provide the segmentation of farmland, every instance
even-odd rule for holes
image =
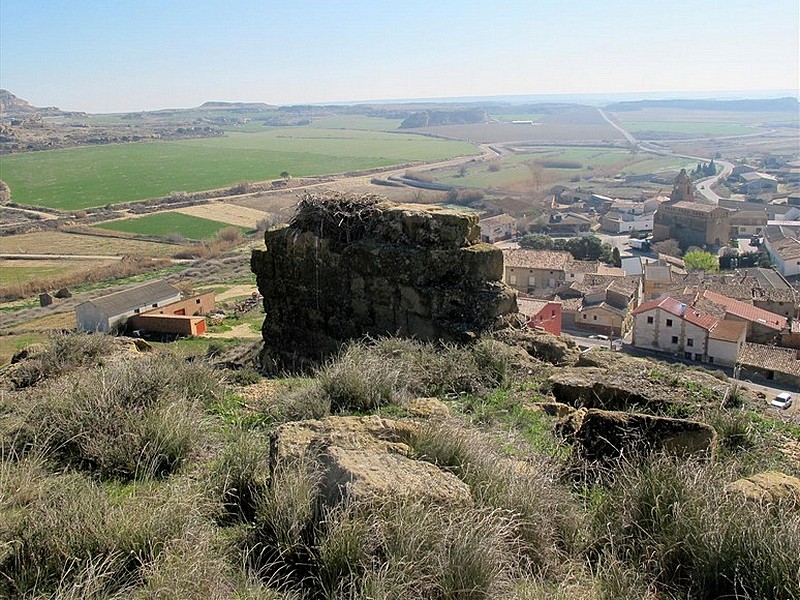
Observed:
[[[660,169],[679,168],[685,165],[685,160],[659,157],[654,159],[648,155],[635,155],[629,151],[618,148],[600,147],[557,147],[544,146],[526,148],[526,152],[503,158],[494,170],[488,165],[482,164],[468,167],[462,177],[456,168],[443,169],[435,172],[437,181],[459,186],[487,188],[504,188],[530,184],[535,170],[540,173],[541,183],[568,182],[571,178],[588,176],[615,175],[624,170],[628,173],[649,172]],[[559,163],[570,166],[571,168],[558,167]]]
[[[625,121],[624,125],[626,129],[634,133],[653,132],[660,132],[678,134],[705,135],[711,136],[728,135],[746,135],[759,131],[753,127],[732,123],[684,121]]]
[[[248,229],[255,229],[260,220],[270,217],[269,213],[259,210],[233,204],[223,203],[209,203],[177,209],[175,212],[211,220]]]
[[[229,225],[226,223],[175,212],[164,212],[140,217],[107,222],[97,226],[97,228],[128,233],[160,237],[165,237],[176,234],[186,239],[201,240],[210,238]]]
[[[54,254],[77,255],[98,255],[121,256],[126,255],[154,257],[158,258],[171,256],[181,249],[173,244],[160,243],[142,240],[101,237],[94,235],[84,235],[59,231],[50,232],[39,232],[10,236],[0,237],[0,253],[15,254]]]
[[[0,260],[0,287],[24,283],[33,279],[48,279],[53,277],[66,275],[94,268],[99,265],[109,264],[109,261],[63,260]]]
[[[224,137],[162,142],[132,143],[25,153],[1,157],[0,177],[11,186],[13,201],[21,204],[45,206],[63,210],[74,210],[114,203],[168,195],[173,191],[196,191],[221,187],[248,180],[276,179],[285,170],[295,176],[311,176],[365,169],[409,162],[432,160],[474,153],[476,149],[470,144],[429,138],[415,135],[355,130],[327,129],[307,126],[292,128],[268,128],[256,133],[231,133]]]

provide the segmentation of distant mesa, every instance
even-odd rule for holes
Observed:
[[[0,117],[5,118],[29,118],[35,116],[73,116],[87,114],[80,112],[73,112],[63,111],[56,107],[37,107],[30,104],[25,100],[18,97],[9,91],[4,89],[0,89]]]
[[[276,110],[276,106],[267,104],[262,102],[239,102],[217,101],[208,101],[199,106],[200,109],[215,110],[233,110],[268,111]]]
[[[635,111],[650,108],[664,108],[690,110],[726,111],[746,112],[757,111],[782,112],[798,110],[798,99],[791,97],[768,99],[716,100],[702,100],[684,99],[628,101],[611,104],[604,108],[609,111],[614,112]]]

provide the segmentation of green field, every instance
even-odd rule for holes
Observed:
[[[581,176],[591,173],[593,169],[612,166],[624,166],[626,162],[633,159],[633,155],[627,150],[597,147],[565,147],[534,150],[530,153],[520,154],[504,158],[500,163],[500,171],[489,171],[489,164],[481,163],[467,167],[466,173],[462,178],[456,168],[445,169],[435,172],[437,182],[460,186],[484,188],[497,188],[531,180],[532,176],[529,165],[538,160],[551,160],[551,159],[580,162],[582,167],[577,169],[541,168],[548,181],[564,180],[577,175]]]
[[[0,178],[10,185],[14,202],[70,210],[169,195],[173,191],[196,191],[227,186],[243,181],[276,180],[284,169],[294,176],[309,176],[351,171],[416,161],[428,161],[475,153],[475,148],[471,144],[412,135],[369,131],[323,129],[307,126],[288,128],[268,128],[256,133],[230,133],[224,137],[165,142],[119,144],[17,154],[0,157]]]
[[[100,229],[152,236],[164,237],[177,233],[186,239],[199,240],[209,239],[222,229],[231,225],[224,223],[174,212],[164,212],[141,217],[114,221],[95,226]]]
[[[622,121],[622,126],[633,133],[644,132],[660,132],[677,134],[716,135],[742,135],[756,133],[758,129],[734,123],[714,122],[676,121]]]

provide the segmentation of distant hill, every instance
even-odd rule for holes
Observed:
[[[800,104],[796,98],[786,97],[775,99],[712,100],[692,100],[686,99],[664,100],[649,100],[618,102],[607,106],[606,110],[614,112],[634,111],[649,108],[664,108],[694,110],[751,112],[783,112],[792,111],[797,112]]]
[[[408,117],[401,123],[400,128],[411,128],[443,125],[483,123],[489,119],[485,108],[475,108],[460,110],[428,110],[414,113]]]
[[[43,116],[62,116],[84,114],[80,113],[63,111],[56,107],[37,107],[30,104],[26,101],[16,96],[8,90],[0,89],[0,116],[7,118],[28,118],[36,115]]]
[[[261,102],[238,102],[216,101],[207,101],[198,107],[199,109],[214,110],[236,110],[259,111],[274,110],[278,107]]]

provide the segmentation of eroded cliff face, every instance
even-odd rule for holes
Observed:
[[[365,336],[398,335],[425,340],[467,341],[499,325],[507,314],[516,313],[516,294],[502,282],[503,260],[501,250],[480,241],[477,215],[422,205],[399,205],[374,197],[334,196],[326,197],[307,196],[301,200],[291,226],[265,232],[265,250],[253,250],[251,266],[264,299],[265,319],[262,329],[264,341],[263,366],[268,369],[300,368],[306,360],[320,360],[336,351],[344,341]]]

